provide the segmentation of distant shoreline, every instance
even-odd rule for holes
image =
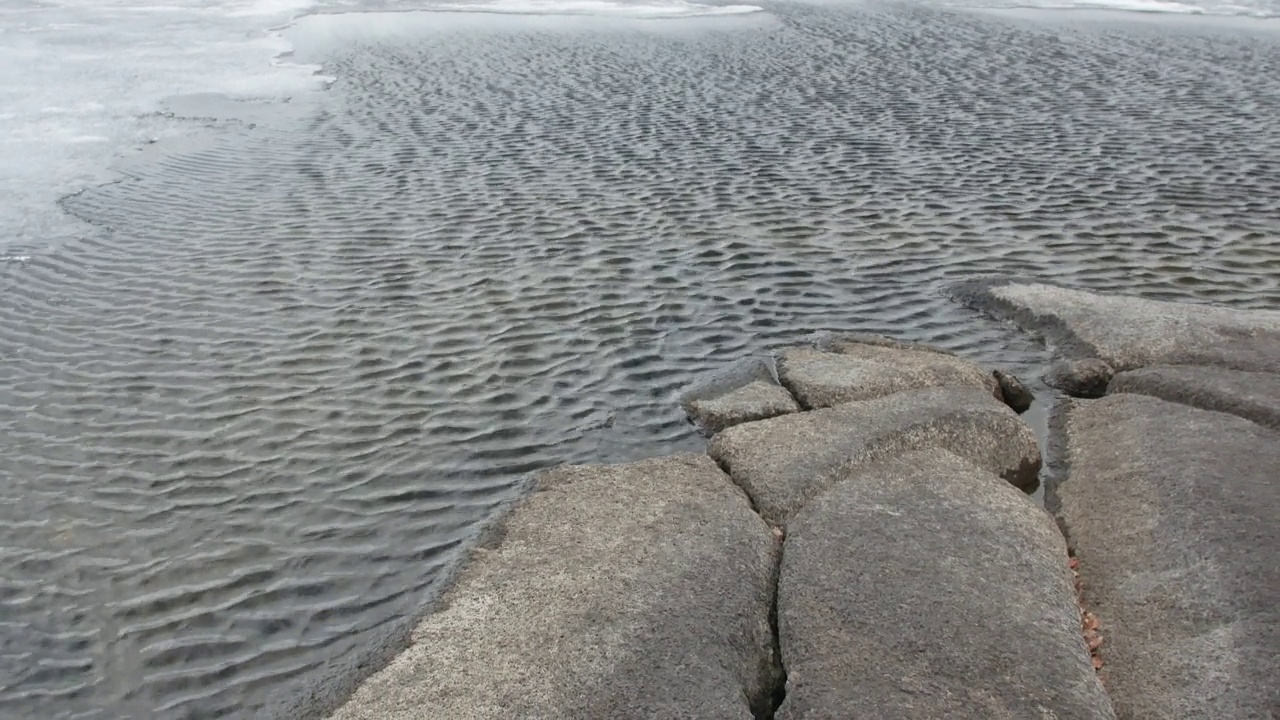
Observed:
[[[1201,13],[1186,13],[1098,7],[1094,8],[1040,8],[1028,7],[1006,8],[974,8],[961,9],[1000,17],[1047,22],[1083,22],[1093,24],[1113,24],[1118,22],[1159,25],[1165,27],[1188,27],[1195,30],[1202,30],[1209,27],[1267,34],[1280,33],[1280,17],[1265,17]]]

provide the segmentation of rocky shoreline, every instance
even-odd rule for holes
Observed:
[[[1280,704],[1271,679],[1279,675],[1280,519],[1280,313],[1173,304],[1004,281],[966,283],[953,296],[975,309],[1006,317],[1053,342],[1067,363],[1049,374],[1054,386],[1096,399],[1064,398],[1052,413],[1045,511],[1025,494],[1039,482],[1042,459],[1035,435],[1016,413],[1030,402],[1018,381],[942,350],[879,337],[845,336],[780,352],[775,366],[764,364],[686,397],[685,409],[710,437],[707,455],[679,455],[619,465],[565,466],[539,475],[529,495],[496,520],[432,611],[412,630],[408,647],[359,686],[332,718],[410,718],[1261,717]],[[1102,629],[1085,641],[1081,602]]]

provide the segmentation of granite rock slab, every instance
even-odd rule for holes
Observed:
[[[1159,301],[1070,289],[1041,283],[1000,280],[985,280],[962,283],[953,288],[953,296],[971,306],[1007,317],[1029,331],[1039,333],[1056,343],[1068,358],[1098,357],[1119,371],[1152,365],[1209,365],[1249,371],[1280,372],[1280,312]]]
[[[1224,412],[1248,419],[1274,430],[1280,430],[1280,375],[1200,366],[1152,366],[1122,373],[1112,379],[1108,387],[1108,394],[1129,393],[1142,394],[1203,409]]]
[[[680,455],[623,465],[563,467],[541,475],[533,493],[513,509],[490,544],[477,549],[436,612],[426,616],[414,630],[411,645],[385,668],[368,678],[332,718],[368,720],[542,718],[597,720],[601,718],[750,718],[769,703],[777,672],[769,620],[779,544],[772,531],[751,509],[745,496],[707,456]]]
[[[811,348],[794,348],[783,351],[778,360],[779,380],[806,409],[828,408],[846,402],[866,400],[908,390],[926,387],[970,387],[984,389],[994,397],[999,391],[996,381],[990,373],[971,361],[932,349],[916,349],[896,341],[891,344],[873,344],[836,339],[830,343],[830,351]]]
[[[955,356],[951,351],[929,344],[903,340],[884,335],[853,332],[831,334],[818,344],[819,349],[830,351],[839,352],[852,345],[875,346],[885,348],[936,353],[946,355]]]
[[[799,511],[789,525],[780,574],[778,608],[780,646],[788,674],[787,693],[777,716],[780,720],[856,718],[1081,718],[1114,718],[1080,632],[1080,616],[1069,570],[1066,544],[1049,514],[1001,479],[945,451],[929,450],[844,470],[834,484]]]
[[[1126,392],[1091,401],[1074,400],[1057,407],[1051,420],[1055,435],[1054,456],[1067,470],[1066,480],[1050,488],[1050,506],[1055,507],[1079,559],[1086,606],[1097,615],[1102,636],[1103,676],[1119,718],[1266,718],[1280,706],[1280,514],[1280,435],[1246,419]]]
[[[800,406],[787,390],[772,380],[756,379],[742,386],[708,397],[692,399],[684,404],[685,411],[690,418],[706,435],[712,435],[729,427],[747,422],[765,419],[799,411]]]
[[[912,390],[865,401],[737,425],[713,437],[708,452],[751,497],[759,513],[772,524],[782,525],[814,495],[829,484],[831,474],[846,465],[932,447],[947,449],[1022,489],[1036,484],[1041,460],[1035,433],[1006,405],[994,399],[985,388],[953,387]]]

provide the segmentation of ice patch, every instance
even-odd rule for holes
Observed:
[[[284,31],[285,37],[295,49],[295,58],[318,63],[353,45],[374,42],[415,42],[434,33],[465,32],[589,32],[632,31],[680,34],[729,29],[772,22],[774,18],[761,7],[752,5],[712,5],[682,0],[484,0],[434,2],[391,11],[320,12],[301,17]]]
[[[279,34],[269,31],[315,5],[316,0],[169,0],[163,4],[137,0],[46,0],[42,2],[0,8],[0,148],[0,249],[7,245],[42,246],[76,234],[78,228],[56,205],[57,198],[115,177],[108,170],[114,159],[148,142],[193,131],[208,123],[183,122],[158,112],[162,98],[199,92],[219,93],[238,99],[275,100],[324,88],[326,80],[315,75],[319,67],[302,65],[280,55],[291,49]]]
[[[721,6],[675,0],[653,2],[611,2],[607,0],[496,0],[492,2],[470,3],[439,3],[431,5],[429,10],[451,12],[477,12],[501,14],[546,15],[578,15],[641,18],[675,18],[746,14],[760,12],[763,8],[751,5],[729,5]]]
[[[1044,9],[1106,9],[1133,12],[1170,13],[1187,14],[1204,14],[1208,12],[1205,8],[1198,6],[1184,3],[1161,0],[1074,0],[1070,2],[1064,3],[1047,2],[1042,5],[1037,4],[1033,7]]]
[[[1245,0],[1241,2],[1216,2],[1212,0],[1194,0],[1187,2],[1172,0],[1038,0],[1007,2],[994,2],[955,0],[942,3],[951,6],[1007,9],[1050,10],[1108,10],[1128,12],[1189,15],[1240,16],[1259,18],[1272,18],[1280,16],[1280,0]]]
[[[1206,12],[1203,8],[1192,5],[1176,2],[1169,2],[1158,0],[1077,0],[1076,2],[1059,6],[1064,8],[1077,7],[1100,8],[1139,12],[1152,12],[1197,14]]]
[[[38,246],[74,235],[78,227],[56,207],[57,198],[115,177],[107,169],[123,155],[151,142],[179,136],[203,127],[202,121],[184,123],[161,111],[163,99],[192,94],[219,94],[238,99],[279,100],[321,89],[334,79],[317,75],[320,67],[299,62],[280,29],[305,12],[351,8],[351,0],[167,0],[161,4],[144,0],[43,0],[37,3],[0,6],[0,116],[0,195],[7,200],[0,208],[0,248],[14,243]],[[643,19],[717,17],[760,12],[755,5],[714,5],[686,0],[461,0],[436,3],[414,0],[412,9],[464,14],[575,16]],[[332,30],[337,35],[345,31],[340,20]]]
[[[284,15],[296,15],[315,6],[315,0],[257,0],[233,8],[227,13],[227,17],[276,17]]]

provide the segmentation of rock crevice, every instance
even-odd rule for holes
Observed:
[[[1067,568],[1065,543],[1051,519],[1016,489],[987,472],[944,450],[929,449],[846,470],[842,480],[798,511],[789,528],[779,591],[779,627],[783,660],[794,679],[778,718],[855,717],[874,707],[879,717],[1019,718],[1023,717],[1112,718],[1109,702],[1095,676],[1079,627],[1079,615]]]
[[[1023,489],[1034,487],[1040,466],[1040,451],[1034,434],[1009,407],[996,401],[984,388],[932,388],[899,392],[887,396],[735,426],[714,436],[708,452],[749,495],[760,514],[772,525],[783,525],[814,495],[829,486],[835,473],[845,466],[928,447],[946,448]]]
[[[1101,671],[1118,717],[1266,717],[1280,705],[1273,679],[1280,674],[1280,614],[1273,599],[1280,595],[1280,487],[1275,484],[1280,454],[1280,313],[1160,302],[1096,294],[1038,284],[1001,281],[965,284],[957,292],[963,299],[1049,337],[1068,358],[1096,358],[1118,369],[1099,400],[1069,399],[1056,406],[1050,419],[1049,458],[1053,473],[1045,497],[1079,561],[1082,602],[1093,610],[1106,640],[1100,646]]]

